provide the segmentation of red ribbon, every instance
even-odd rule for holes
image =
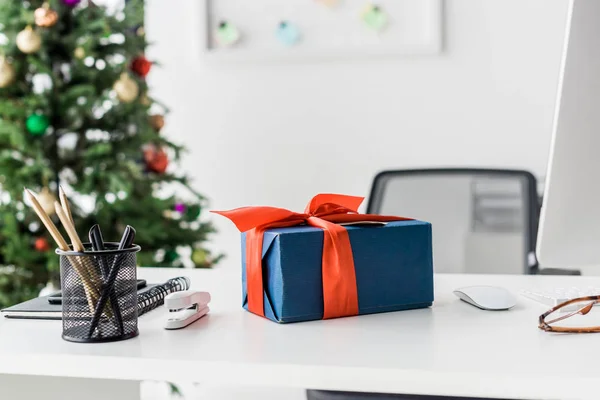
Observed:
[[[363,214],[358,214],[358,209],[364,198],[337,194],[317,194],[308,204],[304,213],[297,213],[284,209],[272,207],[245,207],[227,211],[212,211],[230,219],[241,232],[246,232],[246,267],[248,302],[249,311],[264,317],[262,266],[262,248],[264,232],[269,229],[307,224],[324,230],[324,237],[322,259],[322,273],[324,308],[323,319],[354,315],[358,315],[358,300],[355,270],[351,246],[347,230],[336,223],[368,221],[383,222],[405,220],[409,218]]]

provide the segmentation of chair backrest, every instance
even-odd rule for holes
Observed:
[[[453,168],[385,171],[378,174],[374,179],[367,207],[367,213],[404,216],[432,222],[433,229],[434,267],[436,272],[517,274],[532,273],[538,268],[535,258],[535,241],[539,216],[536,178],[531,173],[520,170]]]

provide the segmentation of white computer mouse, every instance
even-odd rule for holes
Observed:
[[[453,293],[462,300],[474,306],[484,310],[490,310],[494,311],[503,310],[508,310],[516,305],[516,299],[510,292],[503,288],[492,286],[470,286],[456,289]]]

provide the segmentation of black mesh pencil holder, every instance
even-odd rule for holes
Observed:
[[[137,286],[136,254],[141,248],[136,245],[124,250],[118,250],[118,243],[106,242],[104,251],[91,251],[91,244],[85,243],[86,252],[55,250],[60,256],[62,300],[63,339],[74,342],[91,343],[116,341],[128,339],[138,335]]]

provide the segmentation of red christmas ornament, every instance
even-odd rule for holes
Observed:
[[[148,147],[144,152],[144,158],[147,170],[158,174],[162,174],[166,171],[169,161],[166,153],[162,149],[158,149],[155,147]]]
[[[152,64],[152,62],[151,62],[143,56],[139,56],[135,58],[134,58],[131,64],[130,69],[139,76],[143,78],[148,74],[151,68]]]
[[[40,237],[35,240],[34,245],[35,250],[39,252],[45,252],[49,250],[50,250],[50,246],[48,242],[45,238],[41,237]]]

